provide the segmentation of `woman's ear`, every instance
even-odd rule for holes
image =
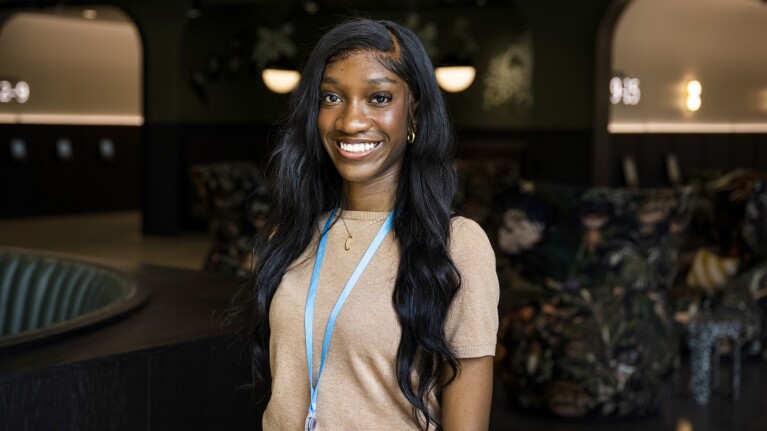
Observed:
[[[407,124],[407,132],[406,139],[408,144],[413,144],[416,138],[417,120],[418,102],[413,102],[412,93],[409,96],[408,111],[407,115],[408,119]]]
[[[409,111],[408,116],[410,120],[409,123],[409,127],[416,128],[417,124],[417,116],[419,103],[418,101],[414,101],[412,97],[412,92],[410,96]]]

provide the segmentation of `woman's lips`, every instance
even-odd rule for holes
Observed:
[[[355,141],[350,140],[346,141],[335,141],[336,146],[343,157],[351,159],[360,159],[367,156],[373,152],[380,146],[381,142],[365,141]]]

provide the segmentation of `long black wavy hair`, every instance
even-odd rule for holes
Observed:
[[[268,223],[257,240],[255,248],[254,281],[245,293],[246,300],[239,312],[247,316],[254,377],[257,386],[270,387],[269,344],[270,333],[269,312],[273,297],[288,266],[297,259],[317,235],[320,215],[332,209],[341,200],[342,180],[322,145],[317,126],[321,81],[325,65],[354,53],[367,53],[406,82],[417,105],[417,139],[407,146],[396,193],[397,216],[392,227],[399,246],[400,259],[392,301],[402,330],[396,361],[398,386],[412,405],[413,418],[419,428],[426,430],[431,424],[441,428],[441,420],[429,408],[428,396],[433,391],[441,399],[439,382],[444,372],[452,371],[451,383],[460,370],[458,361],[446,339],[444,327],[449,309],[460,286],[460,276],[449,254],[449,244],[453,203],[457,182],[453,161],[455,152],[453,134],[444,100],[435,80],[433,67],[419,39],[409,30],[393,22],[356,19],[337,25],[321,38],[306,61],[300,82],[289,101],[290,108],[280,140],[270,160],[270,172],[273,207]]]

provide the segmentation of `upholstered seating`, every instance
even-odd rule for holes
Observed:
[[[502,340],[507,353],[500,365],[502,378],[510,393],[521,405],[569,417],[642,415],[652,413],[668,390],[670,378],[675,368],[677,352],[667,292],[676,277],[678,248],[683,241],[695,193],[694,189],[637,190],[601,188],[581,188],[521,183],[495,199],[495,219],[490,229],[498,254],[501,274],[505,274],[504,265],[540,287],[543,293],[539,298],[517,305],[502,316]]]
[[[0,250],[0,348],[4,345],[8,339],[39,329],[64,326],[64,322],[71,322],[121,301],[127,301],[137,296],[137,288],[134,282],[122,274],[83,262],[51,256],[38,255],[14,250]]]
[[[193,166],[190,173],[193,184],[210,220],[210,231],[212,239],[211,247],[203,265],[206,270],[244,276],[249,273],[252,256],[252,242],[255,235],[265,223],[270,207],[266,185],[260,170],[255,164],[247,162],[220,162]]]

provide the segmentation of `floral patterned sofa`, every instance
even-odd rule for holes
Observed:
[[[252,249],[252,242],[256,233],[264,226],[270,207],[266,182],[259,167],[252,162],[220,162],[193,166],[190,171],[191,181],[209,219],[209,229],[211,236],[211,247],[205,258],[203,266],[205,270],[227,273],[242,277],[246,277],[251,267]]]
[[[695,188],[644,190],[572,187],[519,182],[495,197],[485,225],[496,248],[502,287],[527,284],[538,288],[530,299],[501,306],[501,346],[498,357],[501,379],[511,395],[520,405],[568,417],[644,415],[654,411],[665,394],[677,361],[677,351],[667,291],[676,279],[680,246],[684,241],[696,192]]]
[[[499,353],[496,359],[500,378],[517,404],[565,417],[619,417],[652,414],[669,390],[669,384],[679,362],[680,330],[674,319],[695,304],[702,316],[727,314],[739,320],[743,329],[741,344],[758,339],[767,321],[767,178],[762,174],[735,172],[684,187],[640,190],[615,188],[575,187],[519,181],[507,182],[485,202],[485,212],[469,207],[487,231],[496,249],[502,291]],[[694,250],[700,248],[738,255],[742,264],[723,285],[713,291],[688,284]]]
[[[755,352],[760,350],[767,331],[767,310],[766,291],[762,292],[758,286],[760,274],[767,263],[767,173],[741,169],[707,178],[703,185],[692,223],[693,239],[689,259],[683,259],[681,270],[687,274],[671,291],[676,314],[688,319],[696,316],[723,313],[736,317],[742,327],[741,342]]]
[[[505,169],[506,159],[461,161],[459,204],[462,213],[478,221],[485,228],[495,247],[502,290],[500,339],[497,366],[502,382],[519,405],[569,417],[646,415],[654,411],[669,389],[669,383],[679,361],[678,340],[674,333],[673,313],[703,303],[712,310],[734,311],[744,322],[748,338],[758,336],[759,316],[754,310],[758,299],[763,327],[767,318],[767,181],[762,177],[746,181],[737,174],[710,186],[642,190],[566,186],[518,181],[515,169]],[[249,271],[252,237],[262,226],[269,207],[265,183],[257,166],[249,163],[231,162],[195,166],[191,173],[198,195],[210,214],[213,243],[205,264],[206,269],[244,275]],[[738,281],[714,292],[692,289],[678,282],[690,268],[682,252],[692,226],[696,232],[693,245],[739,250],[749,264],[741,266]]]

